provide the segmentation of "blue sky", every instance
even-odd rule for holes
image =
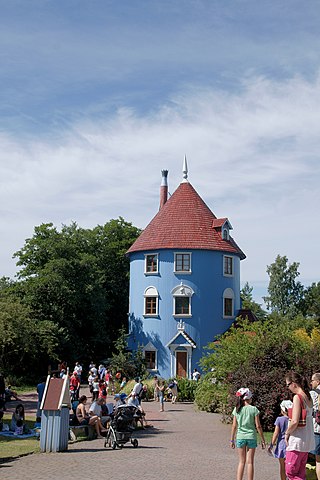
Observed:
[[[169,168],[169,189],[173,192],[182,179],[182,161],[186,153],[189,166],[189,180],[217,216],[227,216],[234,227],[233,236],[248,256],[242,264],[242,280],[251,283],[258,301],[268,282],[266,267],[280,254],[300,263],[301,281],[306,285],[319,280],[319,256],[313,249],[320,234],[318,209],[319,197],[320,107],[319,44],[320,5],[318,1],[174,0],[151,1],[143,0],[20,0],[0,1],[0,213],[0,275],[14,276],[16,270],[12,255],[32,235],[34,226],[51,221],[57,226],[75,221],[83,227],[94,227],[120,215],[143,228],[157,211],[161,168]]]

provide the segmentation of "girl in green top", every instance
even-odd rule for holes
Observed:
[[[254,476],[254,460],[255,450],[257,446],[257,429],[259,433],[262,441],[262,448],[265,449],[265,442],[262,429],[259,418],[259,411],[256,407],[251,405],[252,397],[251,391],[247,388],[241,388],[236,392],[237,402],[236,406],[233,411],[233,423],[232,427],[230,445],[234,449],[236,445],[238,449],[239,459],[237,474],[237,480],[242,480],[246,463],[247,463],[247,474],[248,480],[253,480]],[[235,441],[235,435],[236,437],[236,444]]]

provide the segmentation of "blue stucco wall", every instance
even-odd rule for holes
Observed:
[[[171,367],[170,350],[166,345],[177,333],[177,324],[180,319],[184,320],[186,333],[193,339],[197,346],[192,352],[191,372],[194,368],[200,369],[198,363],[204,352],[203,348],[218,335],[226,331],[232,323],[233,319],[223,318],[223,293],[226,288],[231,288],[234,293],[234,311],[235,317],[240,307],[240,260],[238,256],[226,254],[233,257],[233,277],[223,276],[223,252],[200,250],[182,250],[192,254],[191,274],[180,274],[174,273],[174,254],[180,250],[160,250],[149,252],[137,252],[130,254],[130,292],[129,315],[129,348],[136,350],[139,345],[147,345],[150,340],[157,350],[157,359],[158,373],[165,378],[169,378],[172,372]],[[182,283],[193,288],[194,293],[192,297],[192,317],[181,316],[177,318],[173,316],[173,301],[172,290]],[[159,297],[158,316],[144,318],[144,291],[151,286],[156,287]],[[157,274],[145,274],[145,253],[158,253],[159,268]]]

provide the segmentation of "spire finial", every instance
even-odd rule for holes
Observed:
[[[187,183],[188,181],[188,171],[186,155],[184,156],[183,167],[183,179],[182,183]]]

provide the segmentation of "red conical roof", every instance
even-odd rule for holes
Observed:
[[[195,190],[190,183],[186,182],[181,184],[152,220],[130,248],[127,253],[139,251],[146,251],[162,249],[189,249],[215,250],[227,252],[239,255],[241,259],[245,259],[245,255],[230,236],[228,240],[223,240],[221,233],[221,226],[216,217],[211,211]]]

